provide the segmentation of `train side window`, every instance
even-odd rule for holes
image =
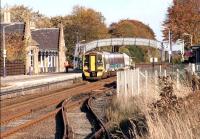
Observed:
[[[85,55],[84,65],[87,66],[89,66],[89,55]]]
[[[102,65],[103,64],[102,59],[102,55],[97,55],[97,63],[98,65]]]

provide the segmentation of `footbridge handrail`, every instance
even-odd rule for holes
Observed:
[[[75,47],[74,58],[74,67],[75,65],[75,68],[78,63],[76,62],[76,58],[80,56],[79,55],[89,51],[96,48],[108,46],[124,46],[122,45],[131,46],[144,46],[151,47],[165,51],[169,51],[168,45],[157,40],[141,38],[108,38],[110,39],[105,39],[97,40],[86,43],[77,43]],[[178,48],[178,51],[182,51],[182,48]]]
[[[110,46],[121,45],[129,45],[146,46],[153,47],[159,49],[166,49],[164,48],[168,46],[166,46],[162,45],[162,42],[156,40],[140,38],[108,38],[110,39],[106,39],[96,40],[88,43],[82,44],[77,44],[78,46],[82,48],[85,47],[85,50],[86,52],[98,47]]]

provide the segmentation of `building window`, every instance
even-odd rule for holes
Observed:
[[[34,63],[34,59],[33,50],[31,50],[30,53],[30,66],[33,67]]]
[[[49,55],[48,59],[49,57],[49,63],[48,67],[51,67],[51,56]]]
[[[33,63],[34,59],[33,61],[33,56],[31,56],[31,65],[33,68]]]

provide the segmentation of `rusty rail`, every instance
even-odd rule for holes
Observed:
[[[39,109],[41,109],[47,107],[52,106],[57,104],[63,100],[62,98],[68,98],[70,93],[75,92],[72,90],[79,90],[83,91],[81,94],[88,91],[88,88],[98,88],[99,84],[97,87],[96,83],[89,84],[90,87],[88,87],[87,85],[79,86],[75,87],[77,88],[71,88],[67,90],[61,91],[57,93],[43,96],[38,98],[36,98],[23,102],[19,103],[9,106],[7,106],[3,108],[1,108],[1,115],[6,115],[5,118],[1,118],[0,124],[4,124],[8,122],[21,117],[29,114],[34,111],[36,111]],[[13,110],[20,109],[21,105],[22,106],[21,110],[17,111],[16,115],[15,113],[14,115]],[[33,103],[37,102],[37,101],[39,102],[35,105],[31,106],[28,107],[28,105],[32,104]],[[73,96],[81,93],[79,92],[78,94],[77,92],[70,95]],[[27,107],[28,108],[23,108],[26,106],[27,104]],[[40,102],[45,102],[45,104]],[[51,100],[51,101],[48,100],[52,99]],[[10,113],[11,111],[12,113],[12,114]],[[105,81],[107,81],[106,79]],[[49,101],[46,101],[47,100]]]
[[[43,120],[48,118],[49,117],[54,116],[57,112],[61,110],[61,108],[57,108],[57,109],[42,116],[36,119],[34,119],[26,123],[15,128],[13,128],[7,131],[1,133],[0,138],[8,137],[8,136],[17,132],[18,131],[33,125]]]
[[[103,122],[95,112],[91,106],[91,102],[92,102],[94,96],[96,97],[98,96],[96,95],[97,96],[94,95],[92,98],[91,96],[88,100],[87,106],[88,108],[95,117],[97,121],[98,121],[101,128],[96,132],[95,133],[92,137],[93,138],[97,139],[101,137],[101,135],[105,133],[106,134],[106,138],[109,139],[111,139],[109,131],[108,132],[107,128],[109,124],[110,123],[104,124]]]
[[[107,129],[107,128],[109,124],[106,124],[106,125],[102,122],[98,116],[94,111],[90,105],[90,104],[92,100],[92,96],[93,96],[97,97],[102,95],[105,91],[110,90],[110,88],[106,89],[100,90],[93,90],[89,95],[85,97],[80,99],[79,102],[75,102],[75,104],[73,105],[80,104],[86,102],[86,106],[87,108],[90,112],[96,119],[96,120],[98,123],[100,127],[100,129],[90,137],[93,138],[100,138],[100,136],[102,133],[106,133],[107,137],[107,139],[110,139],[110,134],[108,130]],[[72,127],[70,127],[70,124],[66,114],[69,110],[70,107],[69,106],[73,101],[72,102],[72,97],[67,99],[62,103],[62,113],[64,124],[64,132],[63,139],[72,139],[74,138],[73,131]]]
[[[36,118],[32,119],[32,120],[25,123],[16,127],[9,129],[1,133],[1,138],[7,137],[21,130],[31,126],[50,117],[55,115],[58,111],[62,110],[66,110],[61,108],[65,108],[63,106],[52,111],[47,113],[44,115],[39,116]],[[95,84],[91,85],[91,83],[89,89],[88,86],[83,89],[79,89],[83,91],[83,92],[76,93],[74,92],[70,92],[72,93],[70,98],[69,99],[70,94],[68,97],[67,101],[68,103],[70,99],[70,104],[68,106],[70,109],[85,101],[91,95],[86,95],[86,96],[80,99],[78,99],[78,101],[71,101],[71,100],[72,96],[82,95],[85,94],[89,94],[87,93],[91,88],[95,89],[102,88],[102,83],[98,84]],[[7,122],[23,116],[26,115],[34,110],[37,110],[37,108],[30,108],[30,110],[25,110],[16,114],[17,115],[12,115],[7,118],[4,119],[4,121],[1,121],[1,125]],[[64,99],[62,98],[61,100],[61,98],[58,100],[56,99],[50,102],[50,104],[48,101],[48,105],[45,103],[46,108],[47,107],[57,103]],[[62,95],[60,97],[66,96],[66,91],[62,91]],[[51,96],[46,96],[43,98],[48,98]],[[12,109],[15,107],[9,107]],[[44,104],[41,104],[43,105],[42,109],[44,106]],[[77,88],[81,88],[80,86]],[[62,104],[64,105],[64,104],[66,101]],[[41,110],[41,106],[39,107]],[[109,80],[104,80],[107,81]],[[65,120],[64,118],[63,120]],[[31,101],[32,103],[32,100]]]

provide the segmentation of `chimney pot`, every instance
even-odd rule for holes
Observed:
[[[4,22],[7,23],[11,23],[10,12],[8,8],[5,8],[4,13],[3,11],[4,15]]]
[[[30,21],[30,29],[32,30],[36,28],[35,23],[36,22]]]

